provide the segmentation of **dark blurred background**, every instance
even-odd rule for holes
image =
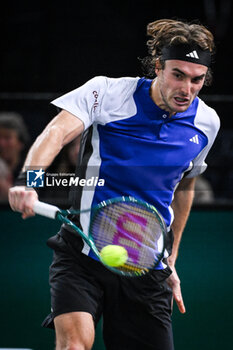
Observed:
[[[213,86],[209,89],[207,93],[232,94],[232,85],[229,76],[233,57],[231,41],[233,36],[232,23],[232,2],[227,0],[215,1],[211,0],[190,2],[185,4],[181,1],[128,1],[120,2],[104,0],[94,1],[73,0],[65,2],[49,1],[32,1],[9,2],[0,13],[1,23],[1,92],[48,92],[61,93],[76,87],[95,75],[106,75],[115,77],[128,75],[133,76],[141,73],[137,57],[142,57],[146,55],[146,26],[148,22],[163,18],[177,18],[191,20],[198,20],[209,28],[214,34],[216,38],[217,49],[216,64],[214,65],[215,79]]]

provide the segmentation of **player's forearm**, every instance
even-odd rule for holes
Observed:
[[[189,216],[194,196],[195,178],[191,179],[186,179],[182,180],[175,193],[173,202],[172,206],[174,213],[174,220],[172,224],[172,228],[174,235],[174,239],[171,256],[168,259],[170,265],[174,265],[178,255],[178,252],[182,235]]]

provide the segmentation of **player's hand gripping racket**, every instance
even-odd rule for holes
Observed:
[[[34,213],[42,215],[54,219],[58,219],[64,223],[72,227],[85,241],[104,265],[113,272],[126,276],[139,276],[144,274],[155,268],[159,265],[164,254],[167,229],[162,217],[155,207],[147,203],[132,197],[120,197],[103,201],[94,208],[80,211],[74,210],[62,210],[55,206],[38,201],[34,203]],[[69,214],[79,214],[90,210],[90,222],[88,236],[67,217]],[[121,263],[113,263],[114,259],[118,260],[116,254],[121,254],[124,250],[126,254]],[[106,252],[111,256],[106,257]]]

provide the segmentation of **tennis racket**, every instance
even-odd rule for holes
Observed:
[[[167,231],[167,228],[161,215],[155,207],[143,201],[130,197],[116,197],[118,198],[109,199],[100,203],[93,208],[79,211],[75,210],[64,210],[52,205],[38,201],[34,203],[34,212],[53,219],[57,219],[73,228],[77,232],[93,251],[96,256],[109,270],[120,275],[132,277],[142,275],[157,267],[160,264],[164,254]],[[128,255],[127,261],[122,265],[115,267],[107,265],[101,258],[101,250],[108,245],[115,245],[124,247],[127,251]],[[88,236],[67,217],[70,215],[79,214],[90,211],[90,222]]]

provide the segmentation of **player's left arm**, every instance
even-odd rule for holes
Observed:
[[[195,178],[184,178],[180,183],[175,192],[173,201],[172,206],[174,213],[174,220],[172,224],[172,228],[174,236],[174,240],[172,250],[172,254],[168,258],[168,263],[173,272],[169,278],[168,282],[170,286],[173,290],[173,296],[176,302],[181,313],[185,313],[185,308],[182,296],[180,284],[180,280],[178,276],[175,268],[175,264],[178,254],[181,239],[187,220],[189,216],[194,196]]]

